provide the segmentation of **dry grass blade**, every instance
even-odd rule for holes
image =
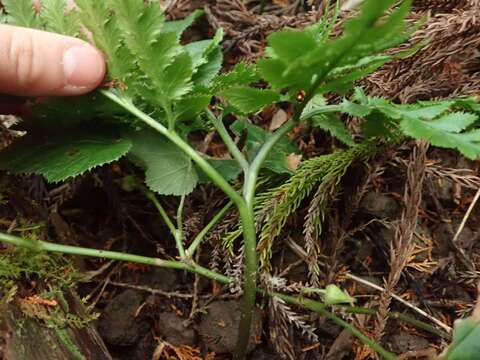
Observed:
[[[425,175],[426,153],[428,146],[421,141],[414,149],[410,158],[410,162],[407,171],[407,180],[404,193],[404,209],[401,216],[400,222],[396,224],[395,237],[390,247],[390,272],[387,280],[385,284],[385,291],[380,295],[379,308],[375,322],[374,336],[379,341],[383,336],[387,320],[387,315],[390,305],[392,297],[391,295],[400,279],[402,272],[407,265],[409,259],[414,249],[413,238],[417,225],[419,209],[422,197],[422,192],[423,182]]]
[[[282,359],[295,360],[296,358],[293,342],[293,338],[291,330],[285,310],[286,305],[279,298],[272,297],[269,301],[269,318],[270,322],[269,327],[269,333],[271,341],[275,348],[276,352],[280,355]]]
[[[476,193],[473,200],[469,206],[469,207],[458,228],[452,241],[455,243],[456,242],[464,227],[474,208],[478,201],[480,197],[480,188],[479,188]]]
[[[337,181],[327,181],[321,183],[313,197],[308,210],[305,220],[304,230],[305,246],[307,257],[307,262],[310,279],[310,285],[314,287],[320,287],[319,276],[320,274],[319,259],[321,252],[320,236],[325,218],[327,208],[336,194]]]
[[[427,40],[429,44],[412,57],[387,64],[368,78],[366,84],[370,94],[397,99],[404,103],[408,103],[417,100],[448,97],[454,97],[460,95],[477,95],[480,89],[479,53],[480,39],[478,35],[480,28],[480,8],[478,0],[452,0],[448,1],[440,0],[420,0],[416,2],[418,10],[429,9],[448,11],[452,8],[452,13],[446,13],[428,17],[424,27],[415,33],[410,42],[414,44]],[[412,18],[420,19],[425,14],[415,13]]]

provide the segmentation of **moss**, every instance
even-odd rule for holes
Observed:
[[[66,329],[62,329],[56,328],[55,332],[59,340],[60,339],[61,340],[65,347],[69,352],[72,357],[72,359],[81,360],[86,360],[86,359],[83,355],[80,350],[72,339],[69,333]]]
[[[11,288],[23,281],[42,281],[49,284],[50,288],[59,289],[69,288],[78,278],[78,275],[70,261],[61,255],[33,252],[29,250],[16,248],[9,248],[0,255],[0,293],[4,295],[9,293]]]

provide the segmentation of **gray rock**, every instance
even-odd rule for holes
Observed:
[[[395,333],[388,338],[388,342],[390,346],[390,350],[396,353],[403,353],[408,351],[412,351],[425,349],[429,347],[430,345],[429,341],[422,337],[405,332],[401,331]]]
[[[159,318],[160,332],[164,339],[171,344],[175,346],[187,345],[192,346],[196,345],[197,341],[197,336],[195,330],[191,328],[187,328],[183,326],[184,319],[181,318],[170,312],[159,313]]]
[[[238,335],[238,328],[240,320],[240,302],[235,300],[230,301],[216,301],[211,303],[208,307],[208,313],[203,316],[198,327],[199,336],[209,351],[217,353],[234,353],[236,346]],[[248,351],[252,351],[256,344],[256,340],[260,338],[262,330],[261,312],[257,309],[254,315],[254,319],[252,323],[252,328]]]
[[[115,297],[107,306],[99,321],[98,328],[100,334],[107,344],[119,346],[127,346],[135,344],[141,336],[147,332],[149,328],[148,322],[135,316],[137,311],[143,300],[143,295],[137,291],[128,289]]]
[[[375,217],[380,218],[393,219],[398,215],[399,211],[399,205],[393,197],[383,194],[375,192],[368,192],[361,202],[361,208],[367,213]]]

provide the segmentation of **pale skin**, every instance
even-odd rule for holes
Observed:
[[[6,25],[0,25],[0,94],[35,97],[56,96],[75,96],[87,93],[99,86],[104,78],[106,69],[105,61],[100,51],[85,41],[56,34]],[[34,1],[35,6],[40,6],[39,0]],[[68,1],[72,5],[73,1]]]

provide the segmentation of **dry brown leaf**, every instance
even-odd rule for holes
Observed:
[[[279,128],[285,123],[288,121],[288,115],[283,109],[279,109],[274,115],[272,118],[269,128],[270,131],[273,131]]]
[[[297,169],[301,162],[302,156],[294,153],[293,153],[287,156],[287,164],[289,170],[294,171]]]

